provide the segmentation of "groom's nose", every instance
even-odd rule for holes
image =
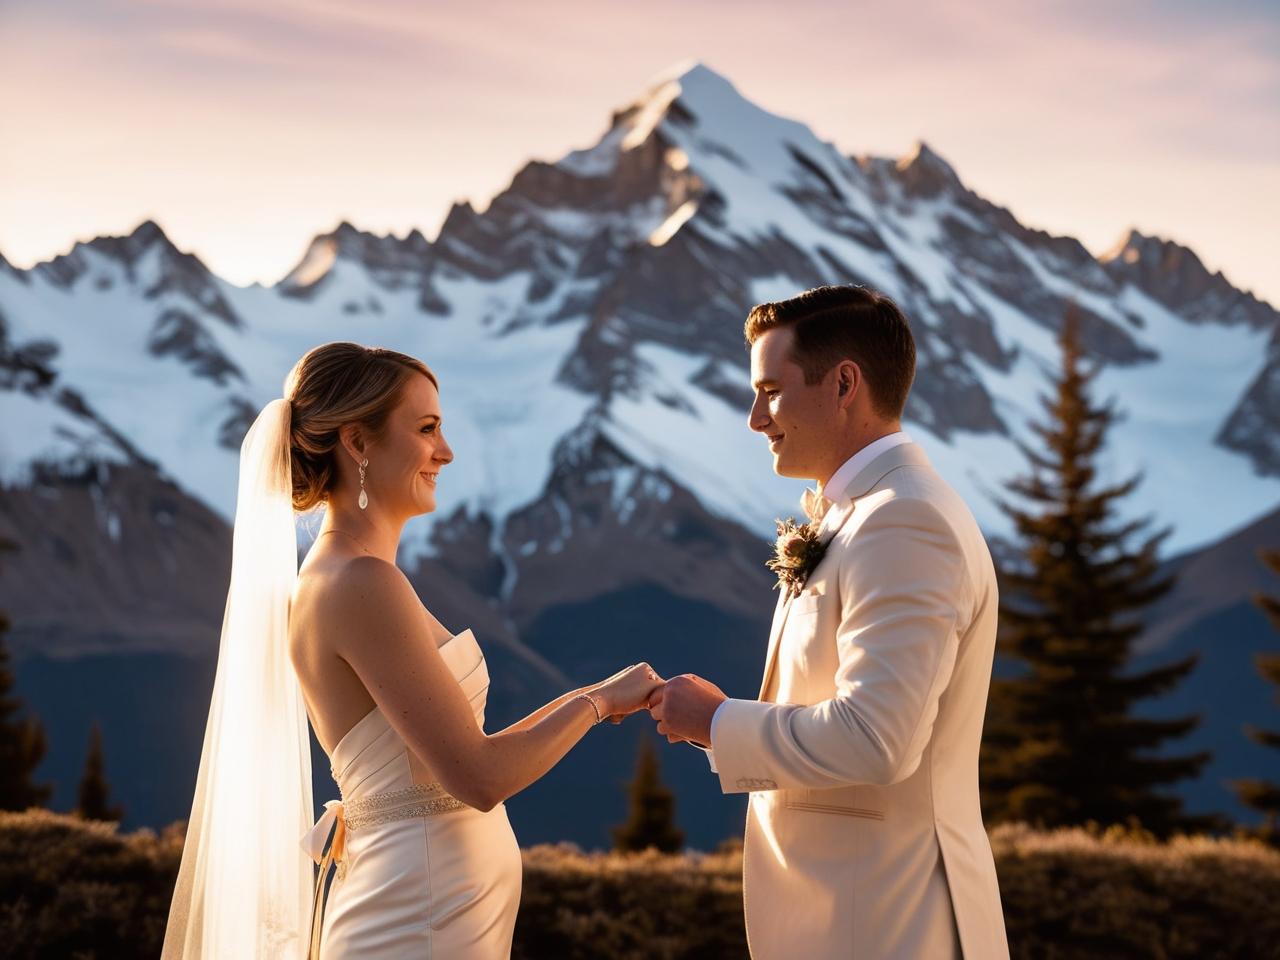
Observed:
[[[751,430],[758,432],[765,432],[772,421],[767,410],[767,400],[762,392],[757,392],[749,414],[748,425]]]

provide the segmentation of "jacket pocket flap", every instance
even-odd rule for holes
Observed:
[[[886,815],[881,811],[837,804],[810,802],[805,800],[788,798],[785,802],[785,808],[811,812],[832,814],[883,821]]]

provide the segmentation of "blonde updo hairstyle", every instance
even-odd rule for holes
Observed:
[[[302,513],[326,502],[337,481],[336,453],[340,446],[338,430],[344,424],[359,423],[374,440],[381,435],[389,415],[400,400],[405,385],[413,374],[423,375],[438,389],[437,378],[422,361],[394,350],[339,341],[316,346],[297,361],[284,382],[284,396],[291,404],[290,442],[293,508]]]

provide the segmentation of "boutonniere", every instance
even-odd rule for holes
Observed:
[[[776,521],[778,533],[774,549],[774,556],[765,563],[778,578],[775,588],[780,589],[789,597],[799,594],[809,576],[817,566],[825,553],[827,545],[818,538],[820,524],[816,522],[797,524],[794,518]]]

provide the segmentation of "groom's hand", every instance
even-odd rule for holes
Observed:
[[[652,694],[649,701],[650,714],[657,723],[658,732],[666,736],[670,743],[688,741],[704,747],[711,746],[711,722],[716,710],[727,697],[716,685],[696,675],[686,674],[672,678]]]

